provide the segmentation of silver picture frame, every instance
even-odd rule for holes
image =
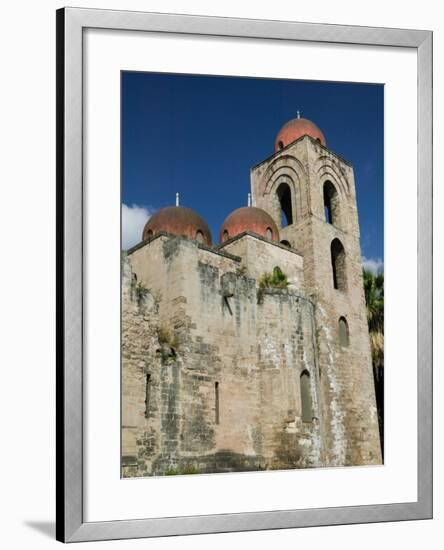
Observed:
[[[69,542],[258,530],[423,519],[432,518],[432,31],[287,22],[90,9],[64,8],[56,11],[57,49],[57,315],[56,353],[57,357],[57,382],[56,539]],[[85,522],[84,516],[82,384],[83,370],[83,271],[84,261],[82,242],[84,232],[82,126],[83,83],[83,32],[89,28],[189,34],[318,42],[328,44],[373,45],[412,48],[417,51],[418,69],[418,139],[417,143],[418,181],[418,356],[417,360],[418,378],[418,497],[417,502],[343,507],[171,517],[95,522]]]

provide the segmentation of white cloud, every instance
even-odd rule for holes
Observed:
[[[139,206],[134,204],[130,206],[122,203],[122,248],[125,250],[139,243],[142,239],[142,233],[145,224],[151,215],[150,211],[147,207]]]
[[[384,263],[382,259],[380,258],[367,258],[363,256],[362,258],[362,262],[363,268],[375,274],[379,273],[379,272],[383,271],[384,267]]]

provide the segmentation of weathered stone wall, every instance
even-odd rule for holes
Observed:
[[[144,347],[144,364],[150,365],[151,381],[149,419],[144,416],[144,389],[135,391],[127,406],[139,409],[139,429],[133,428],[133,445],[124,448],[124,456],[137,456],[137,466],[123,467],[123,475],[144,475],[169,473],[223,471],[312,466],[321,464],[320,411],[316,357],[313,304],[297,290],[267,290],[258,297],[257,281],[239,271],[239,260],[200,248],[196,242],[181,238],[162,237],[147,243],[128,256],[138,280],[160,299],[153,313],[153,327],[147,317],[144,330],[157,336],[149,347]],[[312,422],[301,422],[300,377],[304,370],[310,372],[313,413]],[[141,376],[134,381],[134,367],[125,360],[123,366],[124,387],[130,390],[135,384],[145,387]],[[132,312],[135,304],[123,308],[124,326],[140,325]],[[261,243],[296,259],[300,263],[300,256],[267,243]],[[127,331],[127,347],[132,348],[135,335]],[[124,302],[131,294],[123,293]]]
[[[380,464],[381,458],[370,350],[363,287],[359,227],[353,170],[345,161],[307,136],[291,144],[254,168],[251,175],[253,203],[270,213],[280,228],[281,239],[286,239],[303,255],[305,290],[315,304],[316,332],[319,353],[318,358],[320,382],[321,419],[326,465]],[[334,238],[339,239],[345,250],[345,289],[334,288],[331,253],[331,244]],[[293,223],[282,229],[280,205],[276,190],[283,181],[291,188]],[[333,224],[326,221],[324,211],[324,184],[328,181],[332,183],[337,193]],[[341,316],[347,320],[349,332],[349,346],[340,346],[338,322]]]
[[[266,459],[267,467],[278,468],[284,464],[288,467],[310,467],[323,465],[323,453],[320,426],[320,413],[319,376],[317,365],[313,304],[302,295],[294,291],[284,291],[276,289],[267,289],[261,298],[258,310],[258,367],[260,379],[260,415],[261,435],[263,440],[262,453]],[[300,378],[304,371],[309,372],[312,407],[310,422],[303,422],[302,417]]]
[[[158,306],[151,293],[143,291],[137,284],[126,255],[122,262],[122,380],[122,476],[143,475],[147,473],[146,455],[160,452],[161,436],[160,416],[156,414],[161,405],[161,368],[160,355],[156,352],[159,348],[158,335]],[[146,384],[148,375],[150,375],[150,416],[146,418]]]
[[[258,280],[261,274],[265,272],[271,272],[275,266],[280,267],[287,277],[292,289],[304,290],[303,257],[294,250],[289,249],[282,245],[265,239],[261,237],[247,233],[239,238],[234,238],[220,246],[222,250],[238,256],[242,258],[241,264],[245,269],[245,274],[252,278]]]

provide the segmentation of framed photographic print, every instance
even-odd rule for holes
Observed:
[[[431,518],[432,512],[432,33],[422,31],[67,8],[57,11],[57,538],[66,542]]]

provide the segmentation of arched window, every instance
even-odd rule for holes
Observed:
[[[218,424],[220,423],[220,419],[219,400],[219,382],[216,381],[215,384],[215,423]]]
[[[312,422],[312,409],[311,386],[310,375],[306,369],[301,373],[300,380],[301,406],[301,417],[303,422]]]
[[[340,317],[338,324],[338,326],[339,344],[343,347],[348,347],[349,345],[349,331],[348,324],[345,318],[346,317]]]
[[[277,189],[276,193],[278,198],[281,211],[281,226],[285,227],[293,223],[291,190],[288,184],[284,182],[282,182]]]
[[[335,238],[331,244],[331,260],[333,280],[333,284],[334,288],[342,291],[346,291],[346,262],[345,251],[343,246],[339,239]]]
[[[149,419],[150,404],[151,384],[151,374],[147,372],[145,380],[145,417]]]
[[[199,243],[203,243],[204,241],[204,239],[203,232],[199,230],[196,233],[196,239]]]
[[[278,148],[279,150],[283,149],[284,145],[282,141],[279,141],[278,144]]]
[[[334,185],[329,181],[325,181],[323,189],[324,211],[325,221],[330,224],[337,226],[339,221],[339,196]]]
[[[150,229],[147,231],[146,238],[149,239],[153,236],[153,230]]]
[[[223,232],[223,241],[224,243],[227,239],[228,241],[229,235],[229,234],[227,230],[225,229]]]
[[[291,248],[291,243],[287,240],[281,240],[280,243],[281,244],[289,248]]]
[[[273,234],[272,229],[268,227],[266,230],[266,238],[270,240],[272,240],[273,236]]]

